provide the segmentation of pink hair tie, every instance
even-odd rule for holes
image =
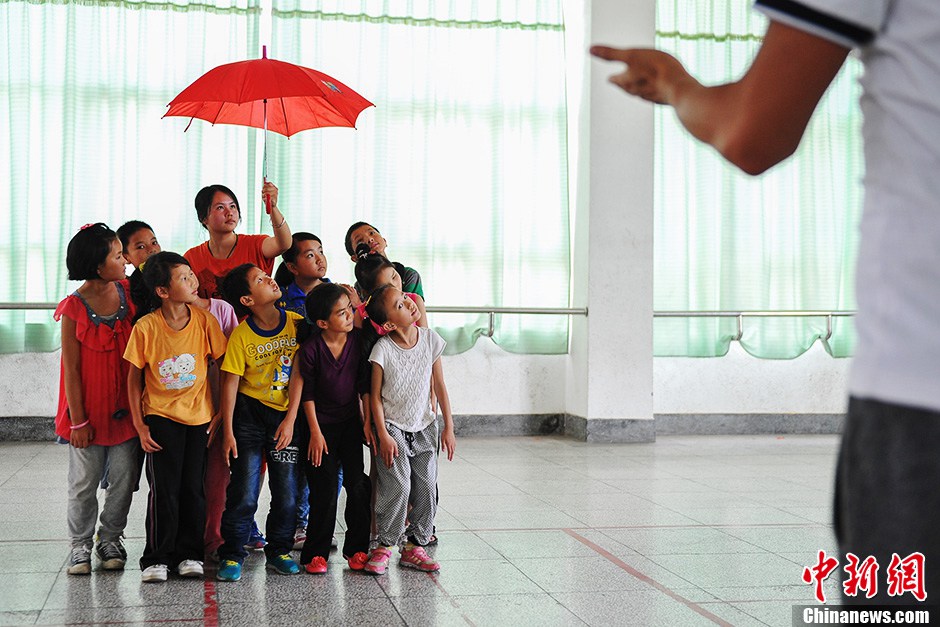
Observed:
[[[383,336],[387,334],[387,331],[381,326],[377,324],[372,320],[370,319],[366,310],[366,303],[360,303],[356,308],[357,312],[363,320],[368,320],[371,324],[379,336]]]
[[[88,223],[79,228],[81,229],[79,230],[83,230],[96,226],[97,223]]]

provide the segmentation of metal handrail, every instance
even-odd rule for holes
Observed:
[[[536,315],[588,315],[588,308],[533,308],[511,307],[463,307],[441,306],[428,306],[426,310],[430,313],[460,313],[469,314],[480,313],[487,314],[489,318],[486,336],[491,338],[495,333],[495,316],[499,314]],[[8,303],[0,303],[0,310],[53,310],[59,305],[55,303]]]
[[[496,314],[543,315],[588,315],[588,308],[533,308],[511,307],[463,307],[441,306],[427,306],[427,313],[477,313],[488,314],[488,330],[482,335],[492,338],[495,333],[495,318]]]
[[[827,335],[821,340],[826,341],[832,337],[833,329],[833,317],[851,317],[855,315],[855,311],[815,311],[811,310],[797,311],[778,311],[755,310],[751,311],[660,311],[654,312],[654,317],[663,318],[721,318],[732,317],[737,319],[737,333],[730,341],[740,341],[743,336],[744,317],[825,317],[827,322]]]
[[[59,303],[27,303],[5,302],[0,302],[0,310],[55,310]]]
[[[737,334],[731,341],[739,341],[743,336],[744,317],[825,317],[827,321],[827,334],[824,340],[830,339],[832,335],[833,317],[854,317],[855,311],[796,310],[792,311],[748,310],[744,311],[653,311],[653,318],[737,318]],[[458,313],[469,314],[480,313],[489,315],[489,323],[486,337],[492,337],[495,332],[495,315],[500,314],[531,315],[588,315],[588,308],[545,308],[427,306],[428,313]],[[28,303],[0,302],[0,310],[54,310],[59,303]]]

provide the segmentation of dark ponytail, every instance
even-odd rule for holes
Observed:
[[[387,284],[375,289],[367,299],[365,305],[366,314],[369,318],[364,320],[362,328],[363,357],[367,362],[372,349],[381,337],[374,325],[382,326],[388,319],[386,305],[386,301],[389,295],[388,290],[393,289],[393,285]]]
[[[366,296],[370,294],[378,287],[377,283],[378,275],[386,268],[395,268],[394,264],[382,255],[371,252],[367,244],[360,244],[356,251],[357,255],[357,260],[355,268],[355,276],[362,293]]]

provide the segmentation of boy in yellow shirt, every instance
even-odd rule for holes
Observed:
[[[289,405],[288,384],[297,345],[297,326],[303,319],[300,315],[276,308],[282,292],[276,282],[257,266],[244,264],[230,271],[221,282],[223,294],[239,316],[248,316],[231,334],[221,377],[221,410],[223,426],[223,451],[232,471],[221,526],[224,542],[219,551],[220,564],[216,579],[223,581],[238,581],[241,577],[241,566],[247,554],[244,546],[248,539],[258,500],[262,462],[267,461],[271,501],[266,528],[267,544],[264,548],[268,567],[284,575],[296,574],[301,569],[289,555],[294,543],[297,475],[301,472],[299,448],[294,440],[294,427],[299,401]]]

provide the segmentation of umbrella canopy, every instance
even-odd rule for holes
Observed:
[[[287,137],[303,130],[322,127],[353,127],[360,112],[373,104],[336,79],[312,69],[268,58],[265,51],[263,58],[222,65],[212,69],[194,82],[169,103],[165,116],[197,118],[213,123],[240,125],[271,130]]]

